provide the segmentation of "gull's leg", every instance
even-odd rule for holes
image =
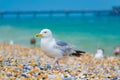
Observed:
[[[56,64],[58,60],[56,57],[53,62],[53,66],[52,71],[54,69]]]
[[[55,58],[54,61],[53,66],[55,67],[56,64],[58,64],[58,58]]]
[[[58,59],[56,62],[59,67],[59,64]]]
[[[55,58],[54,60],[53,67],[60,70],[61,72],[60,64],[59,66],[58,58]],[[57,64],[57,68],[56,66]]]

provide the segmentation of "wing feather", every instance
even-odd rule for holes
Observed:
[[[56,46],[56,48],[61,50],[63,53],[63,55],[67,55],[71,54],[73,50],[71,46],[67,43],[60,40],[55,40],[56,42],[55,48]]]

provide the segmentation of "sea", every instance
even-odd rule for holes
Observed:
[[[67,42],[73,46],[73,48],[85,51],[89,53],[91,53],[95,54],[97,49],[100,48],[104,49],[104,51],[105,55],[109,56],[113,55],[113,50],[115,46],[120,46],[120,17],[118,16],[103,16],[99,17],[91,16],[87,17],[83,16],[69,17],[48,17],[44,16],[46,17],[42,17],[34,18],[30,17],[12,18],[0,18],[0,42],[8,42],[8,43],[12,41],[16,44],[21,44],[27,46],[31,46],[30,43],[30,39],[34,37],[36,40],[36,46],[39,47],[40,42],[40,38],[36,38],[35,35],[35,34],[40,32],[41,30],[46,28],[51,30],[53,32],[53,36],[56,38],[64,41]]]

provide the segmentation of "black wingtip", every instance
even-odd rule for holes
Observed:
[[[76,53],[87,53],[85,51],[75,50]]]
[[[75,53],[70,54],[73,56],[80,57],[83,53],[87,53],[85,51],[75,50]]]

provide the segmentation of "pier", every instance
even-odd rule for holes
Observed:
[[[113,9],[111,10],[64,10],[58,11],[60,10],[56,11],[0,11],[0,18],[4,18],[4,16],[9,15],[14,15],[17,17],[15,18],[20,18],[21,15],[32,15],[34,19],[35,17],[36,19],[37,15],[41,15],[46,14],[49,16],[54,16],[55,14],[59,14],[57,15],[62,14],[63,14],[68,17],[69,16],[72,14],[79,14],[83,15],[88,14],[92,14],[96,16],[112,16],[110,15],[115,16],[117,16],[115,15],[120,16],[120,7],[113,7]]]

